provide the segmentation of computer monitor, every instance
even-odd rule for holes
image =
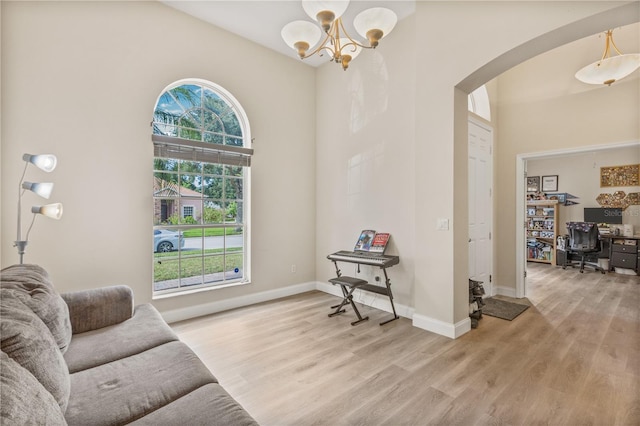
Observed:
[[[619,208],[584,208],[584,221],[587,222],[603,223],[612,224],[622,224],[623,213],[623,209]]]

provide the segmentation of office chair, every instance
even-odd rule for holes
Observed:
[[[586,261],[586,257],[590,254],[597,253],[601,251],[599,236],[599,231],[596,223],[590,222],[568,222],[567,227],[570,237],[568,250],[569,254],[575,254],[580,256],[580,272],[583,273],[585,265],[591,267],[596,271],[600,271],[603,275],[606,271],[597,264],[598,263]],[[575,267],[579,262],[571,262],[569,266]],[[566,262],[562,269],[566,269]]]

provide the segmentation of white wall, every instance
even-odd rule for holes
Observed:
[[[252,284],[152,302],[162,311],[194,307],[252,293],[268,291],[314,280],[315,256],[315,171],[314,130],[315,124],[314,69],[155,2],[2,2],[2,265],[17,263],[17,252],[12,246],[15,235],[17,186],[23,168],[22,154],[52,152],[58,156],[58,168],[48,176],[31,166],[26,177],[34,181],[49,179],[56,184],[51,200],[64,203],[64,216],[59,222],[40,217],[35,224],[24,261],[43,265],[51,274],[58,290],[67,291],[116,284],[132,285],[138,304],[152,300],[152,150],[150,121],[157,97],[168,84],[183,78],[201,78],[221,85],[236,97],[247,113],[255,140],[252,173]],[[25,206],[41,202],[33,193],[24,196]],[[296,264],[296,274],[291,273],[291,264]]]
[[[412,49],[405,49],[403,43],[410,42],[414,32],[413,16],[400,22],[391,34],[382,40],[377,50],[364,50],[345,73],[335,62],[327,64],[318,69],[317,82],[317,214],[317,281],[325,281],[335,275],[335,268],[326,258],[327,254],[343,249],[352,250],[361,230],[368,229],[392,233],[387,253],[400,256],[400,264],[388,270],[396,303],[413,307],[414,262],[413,257],[415,242],[413,231],[414,217],[415,165],[414,143],[415,59]],[[378,268],[364,267],[358,275],[355,266],[340,264],[345,274],[370,280]]]
[[[559,232],[567,235],[566,222],[584,220],[584,207],[601,207],[596,200],[597,196],[602,193],[612,194],[616,191],[624,191],[625,193],[640,192],[640,186],[612,187],[600,188],[600,167],[606,167],[633,164],[640,164],[640,144],[636,146],[552,157],[553,158],[536,159],[527,161],[527,171],[529,176],[537,176],[558,175],[558,192],[567,192],[577,197],[575,205],[563,206],[559,207]],[[640,205],[633,205],[625,209],[622,219],[624,224],[633,224],[635,229],[640,235]]]

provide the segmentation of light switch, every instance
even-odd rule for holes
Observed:
[[[436,229],[441,231],[445,231],[449,230],[449,220],[447,219],[438,219],[437,222],[437,227]]]

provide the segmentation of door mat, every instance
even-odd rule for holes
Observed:
[[[487,298],[483,300],[485,304],[482,308],[482,313],[486,315],[495,317],[511,321],[527,309],[530,306],[522,304],[515,303],[499,299]]]

